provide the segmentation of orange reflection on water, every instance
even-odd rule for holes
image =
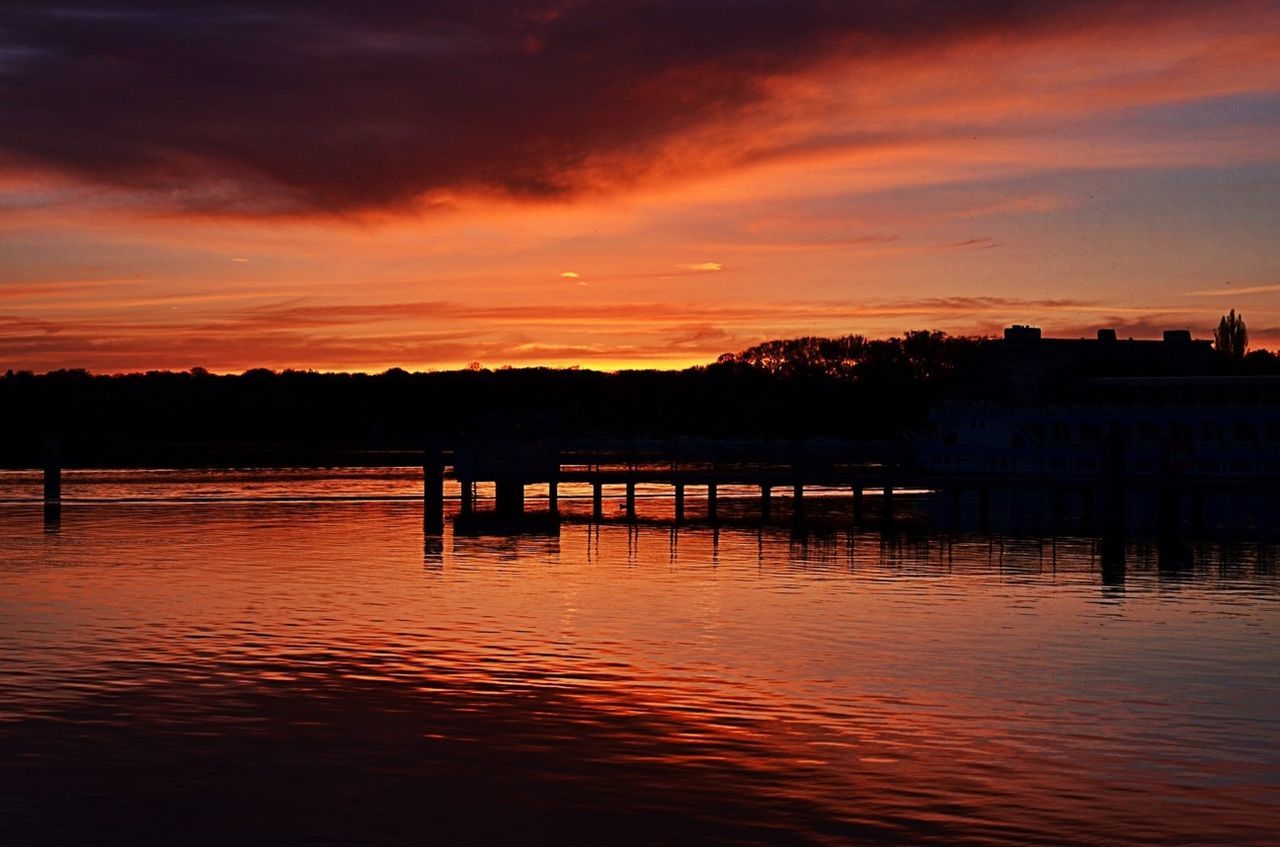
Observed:
[[[197,796],[246,803],[227,780],[292,780],[308,793],[256,814],[273,832],[310,832],[300,809],[345,820],[346,792],[389,798],[381,836],[451,832],[464,842],[570,821],[567,838],[584,842],[625,825],[641,840],[819,843],[855,839],[959,843],[1265,843],[1276,822],[1277,735],[1269,714],[1279,688],[1275,647],[1280,583],[1266,549],[1207,549],[1192,571],[1168,575],[1136,551],[1122,591],[1103,586],[1087,540],[896,537],[842,531],[797,540],[778,530],[564,525],[557,537],[470,538],[448,534],[424,556],[420,511],[407,502],[70,505],[56,534],[43,532],[33,507],[0,506],[9,533],[0,545],[0,638],[10,670],[0,682],[2,749],[42,763],[26,791],[27,827],[57,805],[55,783],[103,792],[120,768],[183,808]],[[474,792],[513,812],[501,825],[487,819]],[[424,823],[408,797],[440,796]],[[351,840],[380,842],[352,822]],[[224,821],[211,830],[232,838],[236,826]],[[101,822],[86,812],[66,824]]]

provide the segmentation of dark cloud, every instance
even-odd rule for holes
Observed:
[[[147,194],[165,208],[237,213],[319,213],[400,207],[434,191],[494,192],[522,198],[554,197],[624,185],[647,176],[655,165],[679,172],[679,155],[662,156],[674,138],[731,121],[767,97],[767,82],[837,58],[933,47],[980,34],[1026,34],[1082,21],[1140,15],[1147,3],[879,0],[868,2],[825,0],[554,0],[457,0],[356,4],[334,0],[233,2],[70,0],[60,4],[5,3],[0,14],[0,163],[46,169]]]

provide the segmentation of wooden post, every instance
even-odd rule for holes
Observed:
[[[853,514],[855,523],[862,524],[864,516],[864,492],[862,486],[858,485],[853,487]]]
[[[771,486],[767,483],[761,485],[761,519],[768,522],[771,516]]]
[[[44,449],[43,499],[46,504],[59,504],[61,499],[61,445],[59,436],[50,436],[45,438]]]
[[[471,480],[460,480],[460,513],[464,516],[469,516],[473,513],[475,504],[475,483]]]
[[[423,519],[424,531],[434,535],[443,532],[444,524],[444,466],[443,453],[439,440],[431,437],[424,446],[423,465]]]
[[[602,520],[603,516],[603,508],[602,504],[603,494],[603,483],[597,480],[593,484],[593,519],[598,522]]]
[[[61,506],[61,462],[60,439],[56,436],[48,436],[44,441],[43,514],[44,526],[47,531],[56,531],[60,528]]]
[[[684,510],[685,488],[684,483],[678,481],[675,485],[675,491],[674,518],[677,523],[683,522],[684,518]]]
[[[886,480],[883,491],[883,520],[886,524],[894,522],[894,493],[892,483]]]
[[[558,481],[554,479],[548,483],[548,513],[553,516],[558,516]]]
[[[497,512],[504,517],[512,519],[518,518],[523,514],[524,500],[524,484],[522,479],[500,479],[495,482],[495,496]]]
[[[628,480],[626,484],[626,517],[628,521],[634,521],[636,518],[636,507],[635,503],[636,495],[636,485],[634,480]]]
[[[1102,499],[1101,532],[1101,557],[1104,568],[1123,568],[1125,559],[1126,509],[1126,447],[1122,433],[1117,429],[1113,429],[1105,446],[1101,475]]]
[[[1170,544],[1179,540],[1182,534],[1181,529],[1182,520],[1181,509],[1181,497],[1179,491],[1165,480],[1161,480],[1157,495],[1157,529],[1161,544]]]
[[[708,484],[707,506],[708,512],[708,520],[714,523],[718,520],[717,501],[717,484],[713,482]]]
[[[802,481],[796,480],[793,485],[793,508],[794,514],[798,517],[803,515],[804,509],[804,486]]]

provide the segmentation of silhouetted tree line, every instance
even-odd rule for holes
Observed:
[[[4,410],[4,438],[0,440],[0,463],[12,466],[36,464],[45,435],[61,434],[68,463],[155,462],[236,463],[240,446],[255,445],[254,462],[274,456],[282,463],[322,461],[334,449],[386,451],[387,462],[404,460],[393,451],[416,451],[431,433],[448,443],[459,439],[636,436],[899,438],[923,422],[937,400],[973,378],[984,340],[921,331],[874,341],[858,336],[770,341],[699,367],[678,371],[641,370],[606,373],[588,370],[539,368],[411,373],[395,369],[376,375],[254,369],[239,375],[215,375],[202,370],[99,376],[80,370],[61,370],[42,375],[9,371],[0,378],[0,409]],[[1275,355],[1258,350],[1242,358],[1221,354],[1222,368],[1237,373],[1280,373]]]

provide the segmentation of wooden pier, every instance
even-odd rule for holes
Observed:
[[[763,517],[771,516],[773,490],[780,488],[791,491],[793,511],[802,510],[805,487],[848,487],[861,513],[863,490],[869,488],[883,489],[886,503],[892,503],[896,459],[895,450],[860,445],[853,451],[844,443],[810,445],[742,443],[730,444],[657,442],[640,445],[633,443],[565,447],[544,445],[472,444],[455,447],[451,469],[438,472],[455,478],[459,485],[462,515],[470,515],[476,512],[475,492],[478,481],[494,484],[495,516],[516,519],[524,514],[524,487],[531,484],[548,486],[548,513],[558,513],[559,485],[573,483],[591,487],[593,519],[602,520],[605,486],[622,488],[625,518],[636,520],[637,486],[664,486],[671,491],[675,521],[684,521],[689,489],[705,490],[707,520],[718,521],[720,488],[727,486],[752,486],[760,491]],[[436,524],[434,497],[423,504],[433,512],[427,523]],[[427,487],[434,491],[438,483],[432,480]]]
[[[1272,478],[1236,479],[1126,475],[1120,454],[1103,463],[1102,474],[937,472],[915,466],[904,445],[830,441],[784,442],[653,441],[638,443],[618,440],[572,445],[474,443],[455,447],[451,464],[437,463],[439,477],[425,486],[434,493],[447,475],[459,482],[461,516],[477,516],[476,483],[493,483],[495,493],[493,519],[513,522],[525,517],[525,486],[547,485],[547,509],[538,516],[543,519],[559,517],[559,485],[572,483],[590,487],[592,520],[604,520],[605,488],[621,489],[624,520],[637,521],[637,487],[667,489],[675,523],[685,522],[690,491],[705,491],[706,522],[720,521],[720,494],[725,487],[757,489],[760,521],[772,520],[775,491],[790,493],[790,512],[795,521],[804,521],[806,489],[848,491],[854,523],[866,521],[866,493],[877,494],[879,524],[890,527],[896,519],[896,495],[904,491],[948,492],[959,516],[964,493],[976,494],[977,525],[984,530],[991,525],[991,491],[1049,492],[1058,515],[1064,519],[1068,498],[1081,505],[1109,549],[1126,536],[1126,492],[1156,492],[1160,497],[1162,526],[1197,525],[1204,494],[1226,491],[1280,496],[1280,480]],[[443,526],[443,500],[432,495],[424,500],[425,525]]]
[[[418,451],[403,451],[390,463],[385,456],[371,456],[369,466],[402,466],[421,458],[423,530],[430,537],[444,533],[446,521],[446,479],[456,481],[459,493],[458,519],[521,531],[521,527],[554,527],[560,516],[562,484],[590,492],[590,519],[605,521],[606,488],[620,495],[622,520],[639,522],[638,499],[642,485],[648,497],[669,495],[669,518],[680,524],[688,518],[691,497],[702,501],[697,520],[714,524],[721,521],[725,489],[758,491],[757,515],[744,514],[740,495],[731,519],[772,522],[779,495],[786,498],[786,512],[796,523],[806,521],[806,498],[820,488],[828,505],[833,490],[847,493],[854,524],[865,525],[869,493],[876,506],[871,516],[881,527],[892,527],[899,516],[898,495],[905,491],[928,491],[948,497],[954,524],[960,526],[965,515],[980,532],[991,528],[993,492],[1041,492],[1056,526],[1066,524],[1067,512],[1085,516],[1084,530],[1102,537],[1104,553],[1121,550],[1133,516],[1125,514],[1133,493],[1156,495],[1161,535],[1201,531],[1206,498],[1224,494],[1261,495],[1271,504],[1280,504],[1280,479],[1273,475],[1221,477],[1178,475],[1165,471],[1143,475],[1126,473],[1122,448],[1109,444],[1096,473],[1026,472],[939,472],[919,467],[911,460],[910,445],[812,439],[804,441],[756,441],[600,439],[553,443],[481,442],[447,444],[438,437],[428,437]],[[43,445],[43,500],[47,525],[57,527],[63,501],[64,450],[60,438],[50,436]],[[545,508],[528,511],[525,490],[530,485],[546,486]],[[481,512],[477,499],[477,484],[493,484],[493,509]],[[342,466],[361,464],[359,457],[343,457]],[[248,456],[241,467],[259,466]]]

